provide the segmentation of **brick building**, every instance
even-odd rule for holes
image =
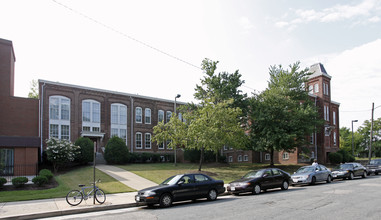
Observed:
[[[298,149],[291,153],[287,152],[274,152],[274,163],[279,164],[309,163],[311,159],[316,158],[319,163],[328,163],[328,153],[339,151],[339,106],[340,104],[331,100],[331,77],[326,71],[324,67],[320,62],[311,66],[309,70],[312,73],[309,77],[307,85],[311,99],[313,99],[318,109],[321,118],[324,119],[324,126],[315,130],[317,131],[309,136],[310,144],[306,146],[309,150],[309,155],[306,156]],[[226,155],[228,162],[233,163],[247,162],[256,163],[270,163],[270,154],[265,152],[257,152],[249,150],[236,150],[225,147],[222,154]]]
[[[130,152],[148,152],[162,154],[173,154],[173,150],[167,148],[166,143],[159,146],[152,141],[153,133],[153,127],[158,124],[158,121],[169,121],[174,109],[174,100],[168,100],[106,90],[98,89],[43,80],[39,80],[39,87],[41,111],[40,114],[42,139],[41,150],[45,147],[45,140],[51,137],[69,140],[74,143],[79,137],[87,137],[96,143],[97,151],[102,152],[108,140],[115,135],[121,137],[125,142],[128,147]],[[182,153],[179,149],[178,160],[182,161]],[[186,104],[180,102],[176,104]]]
[[[39,100],[35,99],[16,97],[14,95],[14,81],[15,77],[14,73],[15,55],[13,50],[13,46],[11,41],[0,39],[0,175],[8,176],[29,175],[35,175],[37,171],[38,159],[38,150],[40,145],[38,111],[39,113]]]

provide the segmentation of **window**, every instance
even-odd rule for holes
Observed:
[[[319,85],[316,83],[314,86],[314,92],[317,93],[319,92]]]
[[[151,109],[147,108],[145,110],[145,124],[151,124]]]
[[[313,92],[313,85],[309,85],[309,89],[308,90],[311,95]]]
[[[311,158],[315,158],[315,152],[313,150],[311,153]]]
[[[265,160],[270,160],[270,154],[266,153],[265,156]]]
[[[283,155],[283,160],[288,160],[289,158],[289,153],[288,152],[284,152]]]
[[[167,149],[173,149],[173,147],[169,145],[171,145],[171,140],[167,140],[166,143]]]
[[[178,113],[178,117],[180,121],[183,121],[182,117],[182,113]]]
[[[90,132],[100,132],[100,103],[94,100],[83,100],[82,103],[82,128],[83,132],[86,126],[86,129],[90,128]]]
[[[110,137],[117,136],[124,140],[124,141],[127,145],[127,106],[122,104],[117,103],[111,104],[111,130]]]
[[[137,131],[135,141],[135,145],[136,149],[142,149],[142,133],[138,132]]]
[[[244,155],[244,161],[248,161],[248,155]]]
[[[168,123],[169,122],[172,115],[172,112],[171,111],[167,111],[166,114],[166,123]]]
[[[62,96],[52,96],[50,97],[49,98],[49,138],[56,138],[61,139],[70,140],[70,99],[67,98]]]
[[[336,125],[336,113],[337,112],[333,111],[333,125]]]
[[[329,106],[324,106],[324,119],[327,121],[329,121]]]
[[[229,162],[233,162],[233,157],[231,156],[229,156]]]
[[[135,116],[135,122],[138,123],[142,123],[142,108],[140,107],[136,107]]]
[[[329,87],[328,83],[323,83],[323,89],[324,95],[329,95]]]
[[[158,122],[162,122],[164,119],[164,111],[163,110],[159,110],[158,113]]]
[[[209,181],[211,180],[207,177],[203,175],[199,174],[196,174],[194,175],[196,184],[198,182],[202,182]]]
[[[238,162],[242,162],[242,155],[238,155],[238,159],[237,157]]]
[[[6,176],[9,175],[13,175],[14,173],[14,169],[13,171],[14,165],[14,149],[11,149],[3,148],[1,149],[0,150],[0,164],[2,165],[1,170],[2,175]]]
[[[272,169],[273,176],[274,175],[280,175],[281,174],[279,170],[277,169]]]
[[[228,146],[224,145],[223,149],[226,150],[228,150]]]
[[[145,136],[145,149],[151,149],[151,134],[150,133],[146,133]]]
[[[314,144],[314,135],[313,132],[310,136],[310,144]]]
[[[164,149],[164,142],[163,142],[159,144],[158,145],[158,149]]]
[[[336,132],[333,132],[333,140],[335,147],[337,143],[336,135]]]

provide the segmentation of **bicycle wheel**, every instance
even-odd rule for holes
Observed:
[[[106,196],[104,192],[100,189],[96,189],[95,194],[95,199],[96,199],[98,203],[103,204],[105,202],[106,198]]]
[[[71,191],[67,194],[66,199],[67,203],[73,206],[79,205],[82,202],[83,198],[83,194],[78,190],[73,190]]]

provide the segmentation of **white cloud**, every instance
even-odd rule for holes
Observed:
[[[239,23],[242,28],[246,30],[249,30],[254,28],[254,26],[251,22],[248,17],[242,17],[239,19]]]
[[[313,9],[306,10],[302,9],[289,9],[294,11],[294,13],[289,13],[297,16],[290,19],[290,21],[284,20],[276,22],[275,25],[277,27],[283,28],[288,26],[300,24],[306,24],[310,22],[315,22],[328,23],[351,19],[353,19],[355,23],[364,19],[369,22],[377,22],[381,19],[376,15],[381,9],[381,2],[376,0],[364,0],[360,3],[355,5],[337,5],[317,11]],[[286,18],[290,16],[284,16]],[[366,22],[360,22],[363,23],[368,23]]]

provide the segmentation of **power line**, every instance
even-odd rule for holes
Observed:
[[[170,54],[162,50],[148,44],[135,38],[116,29],[93,18],[68,6],[59,2],[55,0],[51,0],[55,3],[79,15],[99,25],[103,26],[103,27],[112,31],[123,36],[124,37],[126,37],[140,44],[156,51],[167,56],[176,60],[184,63],[190,66],[194,67],[198,69],[202,69],[200,67],[195,65],[180,58]]]
[[[350,111],[339,111],[342,112],[365,112],[373,110],[371,109],[366,109],[368,110],[364,110]],[[374,108],[375,109],[376,109],[380,107],[381,107],[381,105]]]

